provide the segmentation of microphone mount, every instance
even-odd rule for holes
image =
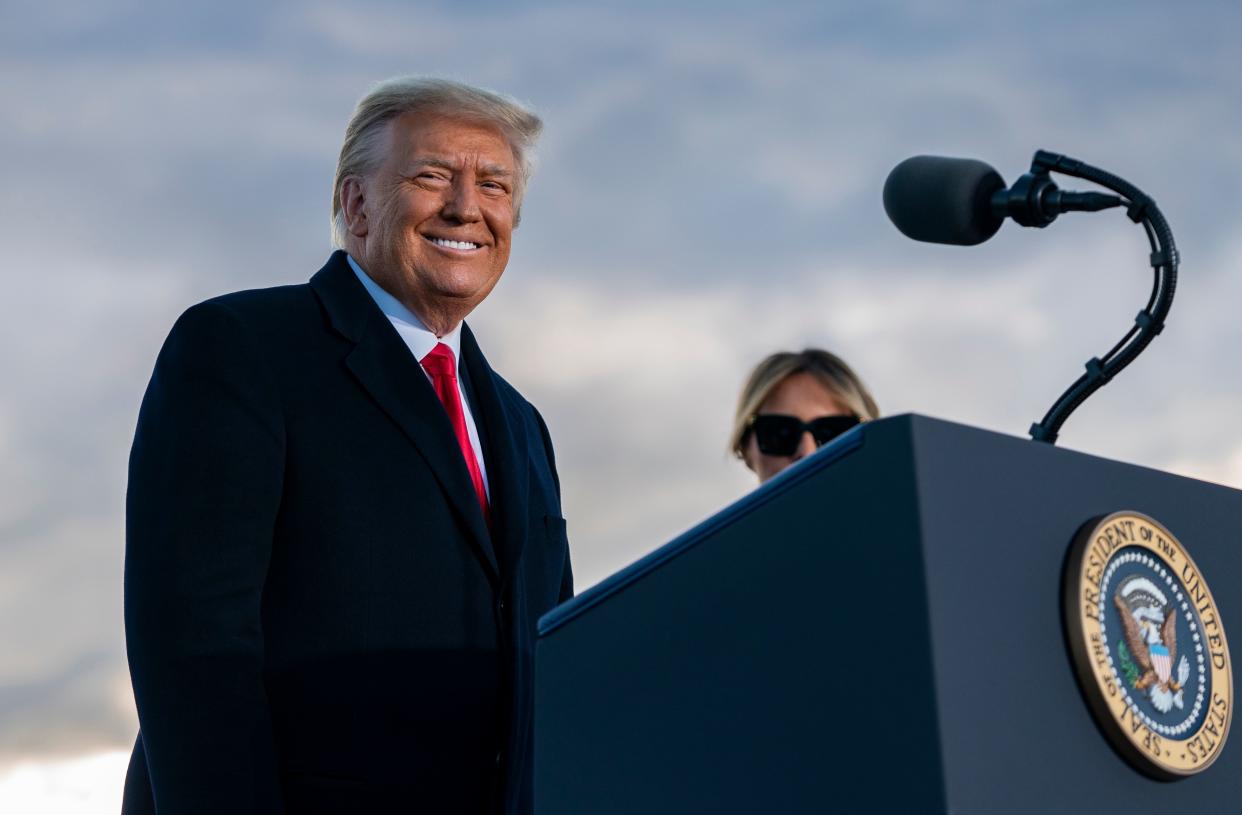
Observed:
[[[997,191],[991,198],[992,211],[1000,217],[1011,217],[1021,225],[1042,228],[1052,222],[1060,213],[1070,211],[1095,211],[1125,205],[1128,218],[1144,227],[1151,249],[1150,261],[1154,276],[1152,291],[1147,303],[1123,338],[1101,357],[1094,357],[1085,363],[1085,371],[1054,403],[1040,422],[1032,424],[1029,432],[1032,440],[1054,444],[1062,426],[1072,412],[1136,358],[1163,329],[1175,293],[1179,257],[1169,225],[1153,200],[1136,187],[1114,175],[1066,156],[1040,150],[1034,156],[1030,172],[1023,176],[1010,188]],[[1085,180],[1110,190],[1115,194],[1062,192],[1050,178],[1052,172]]]
[[[1030,171],[1019,178],[1011,188],[998,190],[991,198],[991,207],[994,214],[1001,218],[1009,217],[1022,226],[1042,228],[1052,223],[1060,213],[1072,211],[1097,211],[1123,205],[1120,196],[1092,192],[1084,193],[1062,191],[1051,178],[1049,169],[1037,163]]]

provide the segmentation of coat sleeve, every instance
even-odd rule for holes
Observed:
[[[561,501],[561,490],[550,433],[540,413],[532,407],[541,435],[547,460],[549,464],[556,487],[558,505]],[[562,603],[574,597],[572,568],[569,549],[567,545],[562,570],[562,576],[558,599],[557,603]]]
[[[261,594],[272,548],[273,530],[282,491],[284,453],[284,425],[279,395],[254,335],[229,305],[211,300],[187,311],[173,328],[159,356],[141,408],[130,460],[127,505],[125,576],[125,622],[129,663],[152,790],[158,811],[182,813],[278,813],[282,808],[271,725],[262,679],[263,637],[260,621]]]

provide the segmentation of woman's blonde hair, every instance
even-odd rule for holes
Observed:
[[[776,387],[788,377],[798,373],[808,373],[825,387],[840,404],[864,422],[879,418],[880,412],[878,406],[863,382],[841,358],[825,350],[814,348],[808,348],[798,352],[777,352],[762,360],[751,373],[739,396],[730,441],[730,449],[739,458],[743,458],[743,448],[751,420]]]

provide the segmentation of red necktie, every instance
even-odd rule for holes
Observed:
[[[457,365],[452,351],[445,343],[438,343],[432,351],[420,361],[431,378],[434,389],[445,409],[452,425],[484,517],[490,527],[490,512],[482,474],[469,437],[457,383]]]

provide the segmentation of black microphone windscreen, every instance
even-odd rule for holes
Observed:
[[[991,196],[1006,186],[1000,175],[986,163],[977,160],[931,156],[916,156],[899,163],[888,176],[883,189],[884,207],[891,221],[902,233],[915,240],[956,245],[974,245],[984,242],[998,231],[1004,219],[991,210]]]

